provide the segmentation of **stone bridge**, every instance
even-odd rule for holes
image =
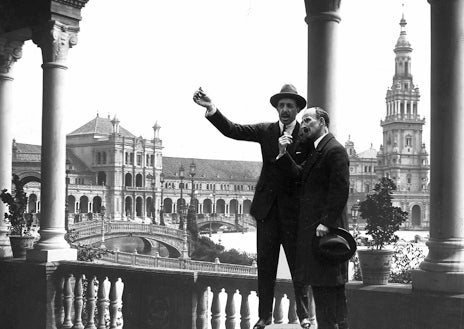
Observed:
[[[256,223],[253,217],[249,215],[238,215],[236,218],[233,214],[228,216],[218,214],[214,215],[210,215],[198,216],[197,221],[197,226],[199,231],[206,230],[218,231],[222,225],[232,230],[235,230],[239,231],[243,230],[248,231],[256,228]]]
[[[105,239],[124,237],[137,237],[142,239],[148,245],[153,248],[159,243],[163,244],[168,249],[170,257],[179,257],[184,249],[184,242],[188,237],[184,235],[184,231],[166,226],[119,221],[104,222],[104,233]],[[91,221],[78,223],[70,226],[70,230],[73,230],[75,243],[92,245],[101,242],[102,234],[102,221]]]

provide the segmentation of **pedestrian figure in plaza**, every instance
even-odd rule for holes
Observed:
[[[312,150],[303,164],[299,166],[293,158],[292,153],[288,151],[292,141],[288,136],[279,137],[279,154],[277,162],[283,173],[287,174],[290,179],[300,178],[301,182],[300,199],[300,212],[298,229],[295,279],[297,283],[311,285],[316,309],[316,316],[319,329],[347,329],[347,305],[345,291],[345,284],[348,280],[348,259],[356,249],[356,243],[348,232],[338,228],[347,229],[347,216],[346,207],[349,191],[349,160],[345,149],[329,131],[329,117],[327,112],[320,108],[314,107],[303,110],[302,117],[300,140],[301,144]],[[349,256],[339,261],[329,260],[318,254],[318,242],[320,238],[336,230],[347,233],[346,238],[350,241]]]
[[[257,253],[259,306],[258,311],[259,319],[253,328],[260,329],[272,323],[272,309],[280,246],[283,246],[292,278],[295,274],[296,246],[298,210],[297,193],[297,180],[287,178],[276,165],[276,158],[279,152],[278,141],[279,137],[283,135],[287,136],[287,151],[297,162],[300,155],[305,156],[298,149],[297,142],[300,126],[296,119],[298,112],[306,107],[306,99],[299,95],[293,85],[287,84],[282,87],[281,91],[270,98],[270,103],[277,111],[279,120],[271,123],[243,124],[236,124],[227,119],[216,107],[208,95],[200,87],[193,95],[194,102],[206,109],[206,118],[224,135],[232,139],[255,142],[260,144],[263,164],[251,206],[250,213],[255,219],[257,224]],[[301,287],[294,285],[296,298],[297,312],[301,323],[306,328],[310,328],[309,307],[308,295]]]

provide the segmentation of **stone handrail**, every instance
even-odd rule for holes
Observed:
[[[228,273],[251,275],[256,275],[257,271],[256,262],[251,266],[232,264],[220,263],[218,259],[214,262],[197,261],[189,259],[173,258],[160,257],[157,255],[148,255],[115,251],[110,253],[105,254],[101,257],[103,261],[125,265],[131,265],[154,268],[185,269],[187,270],[213,272]]]

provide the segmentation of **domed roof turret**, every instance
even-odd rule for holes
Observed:
[[[403,14],[399,24],[400,24],[401,28],[401,31],[395,47],[395,52],[402,51],[412,51],[411,43],[407,40],[405,27],[407,24]]]

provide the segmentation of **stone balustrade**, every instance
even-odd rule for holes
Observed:
[[[218,259],[214,262],[197,261],[189,259],[175,258],[160,257],[157,255],[148,255],[115,251],[113,251],[102,256],[102,261],[126,265],[132,265],[144,267],[156,268],[179,269],[198,271],[229,273],[252,275],[257,275],[257,267],[255,262],[250,266],[234,264],[220,263]]]
[[[253,292],[257,287],[256,275],[235,274],[182,270],[146,268],[120,265],[111,265],[66,261],[51,263],[32,263],[11,260],[1,262],[0,281],[8,280],[9,284],[2,287],[1,309],[5,311],[0,317],[0,324],[11,323],[13,328],[116,328],[134,329],[147,328],[186,328],[206,329],[210,321],[212,329],[240,327],[246,329],[256,320],[256,296]],[[274,319],[275,323],[297,323],[291,282],[287,280],[277,280]],[[27,316],[21,316],[19,309],[27,310]]]

